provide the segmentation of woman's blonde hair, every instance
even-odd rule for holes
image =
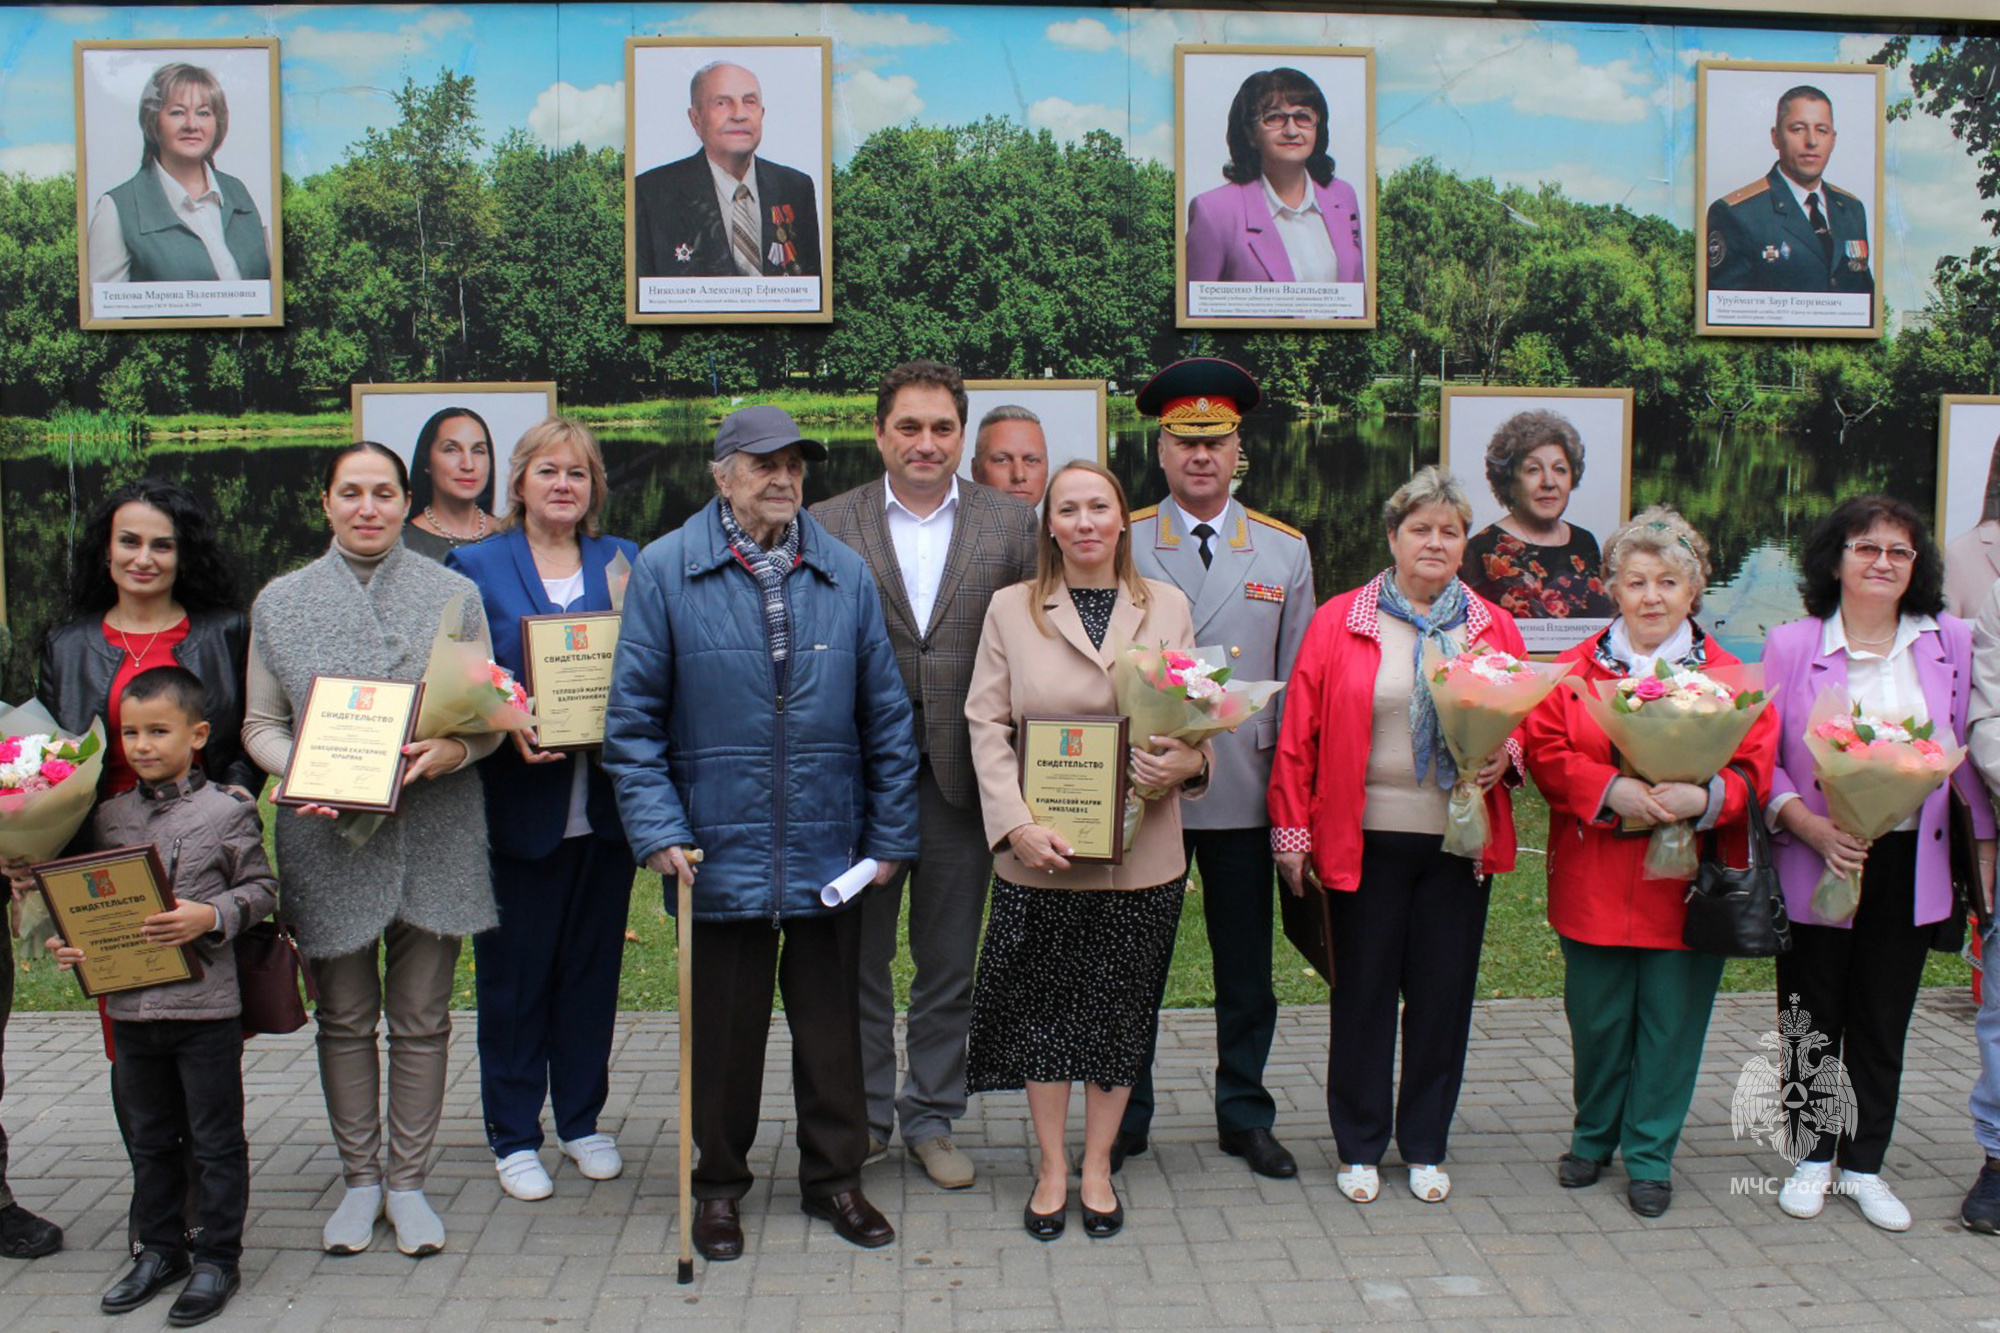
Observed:
[[[1441,505],[1450,507],[1458,515],[1461,525],[1469,529],[1472,517],[1472,505],[1461,483],[1451,474],[1434,465],[1426,465],[1394,492],[1384,505],[1382,515],[1387,534],[1393,536],[1411,514],[1421,509]]]
[[[503,531],[521,524],[523,519],[525,476],[539,456],[565,444],[574,448],[588,470],[591,490],[590,499],[580,525],[585,534],[592,537],[600,536],[599,517],[607,497],[608,481],[600,447],[594,433],[581,423],[563,416],[551,416],[529,428],[515,446],[510,459],[507,487],[508,511],[498,525]]]
[[[1118,582],[1124,586],[1135,605],[1146,607],[1149,599],[1133,558],[1130,533],[1131,519],[1129,504],[1124,488],[1115,475],[1102,465],[1088,459],[1071,459],[1050,476],[1045,493],[1041,521],[1043,539],[1039,546],[1036,574],[1031,586],[1030,612],[1039,630],[1046,636],[1053,637],[1055,630],[1044,613],[1043,605],[1063,576],[1063,556],[1051,530],[1054,493],[1061,478],[1072,472],[1087,472],[1103,479],[1110,487],[1119,507],[1121,527],[1114,553],[1114,570]]]
[[[1703,593],[1710,575],[1709,546],[1705,539],[1672,507],[1656,504],[1646,509],[1612,532],[1603,547],[1602,579],[1608,591],[1627,559],[1634,554],[1652,554],[1688,580],[1695,590],[1690,612],[1700,611]]]
[[[138,120],[142,136],[142,168],[160,157],[158,118],[167,101],[184,86],[199,92],[212,112],[215,124],[215,132],[205,159],[210,163],[226,139],[229,122],[227,100],[219,82],[208,69],[184,62],[174,62],[156,68],[141,93],[138,108]]]

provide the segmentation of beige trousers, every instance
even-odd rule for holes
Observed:
[[[447,1074],[451,990],[461,939],[434,935],[398,921],[389,926],[378,943],[387,959],[378,967],[378,944],[313,964],[320,995],[317,1010],[317,1053],[328,1114],[348,1187],[385,1185],[394,1190],[421,1189],[440,1119]],[[389,1029],[388,1170],[383,1175],[378,1018],[386,1008]]]

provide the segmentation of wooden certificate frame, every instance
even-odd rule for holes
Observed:
[[[412,738],[422,696],[421,683],[315,673],[306,699],[298,708],[291,754],[274,805],[317,805],[347,811],[393,814],[397,810],[408,760],[401,750]]]
[[[1023,716],[1018,729],[1017,759],[1023,795],[1037,824],[1062,834],[1073,848],[1066,858],[1074,863],[1122,864],[1124,853],[1124,813],[1129,787],[1128,761],[1130,720],[1122,715],[1037,715]]]
[[[173,909],[177,904],[156,846],[147,844],[64,858],[32,867],[36,882],[49,912],[50,921],[66,945],[83,951],[86,959],[74,969],[80,987],[87,998],[201,978],[203,974],[199,958],[189,945],[175,946],[145,942],[137,933],[146,917]]]

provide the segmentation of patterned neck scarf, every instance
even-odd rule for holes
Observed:
[[[1447,632],[1461,628],[1467,619],[1468,601],[1466,586],[1455,577],[1433,601],[1428,613],[1420,615],[1396,584],[1393,568],[1380,575],[1378,609],[1406,623],[1416,630],[1413,665],[1416,684],[1411,696],[1410,723],[1415,774],[1420,784],[1433,766],[1438,787],[1450,788],[1458,781],[1458,770],[1442,735],[1436,709],[1422,671],[1423,646],[1428,639],[1447,657],[1454,656],[1461,650],[1460,642]]]
[[[1675,669],[1703,670],[1708,658],[1706,635],[1690,617],[1652,654],[1641,653],[1632,646],[1624,622],[1620,616],[1596,640],[1592,655],[1599,666],[1621,677],[1650,674],[1658,661],[1664,660]]]
[[[788,603],[785,592],[785,578],[800,560],[801,526],[795,515],[776,544],[768,552],[758,545],[736,519],[727,499],[719,500],[719,517],[727,540],[739,560],[754,577],[762,598],[771,657],[779,670],[781,693],[788,663],[791,628]]]

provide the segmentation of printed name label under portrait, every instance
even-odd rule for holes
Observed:
[[[734,278],[701,277],[693,278],[641,277],[638,281],[639,310],[644,313],[814,312],[821,308],[822,279],[816,276],[800,277]]]
[[[99,318],[147,318],[185,316],[259,316],[269,314],[272,307],[272,283],[268,280],[200,280],[173,282],[128,282],[91,284],[94,315]]]
[[[1813,293],[1726,291],[1708,291],[1708,322],[1715,324],[1766,325],[1798,325],[1808,327],[1869,328],[1873,322],[1872,297],[1865,293]]]
[[[1207,318],[1280,318],[1303,319],[1359,318],[1366,315],[1367,286],[1362,283],[1270,283],[1192,282],[1188,284],[1189,316]]]

